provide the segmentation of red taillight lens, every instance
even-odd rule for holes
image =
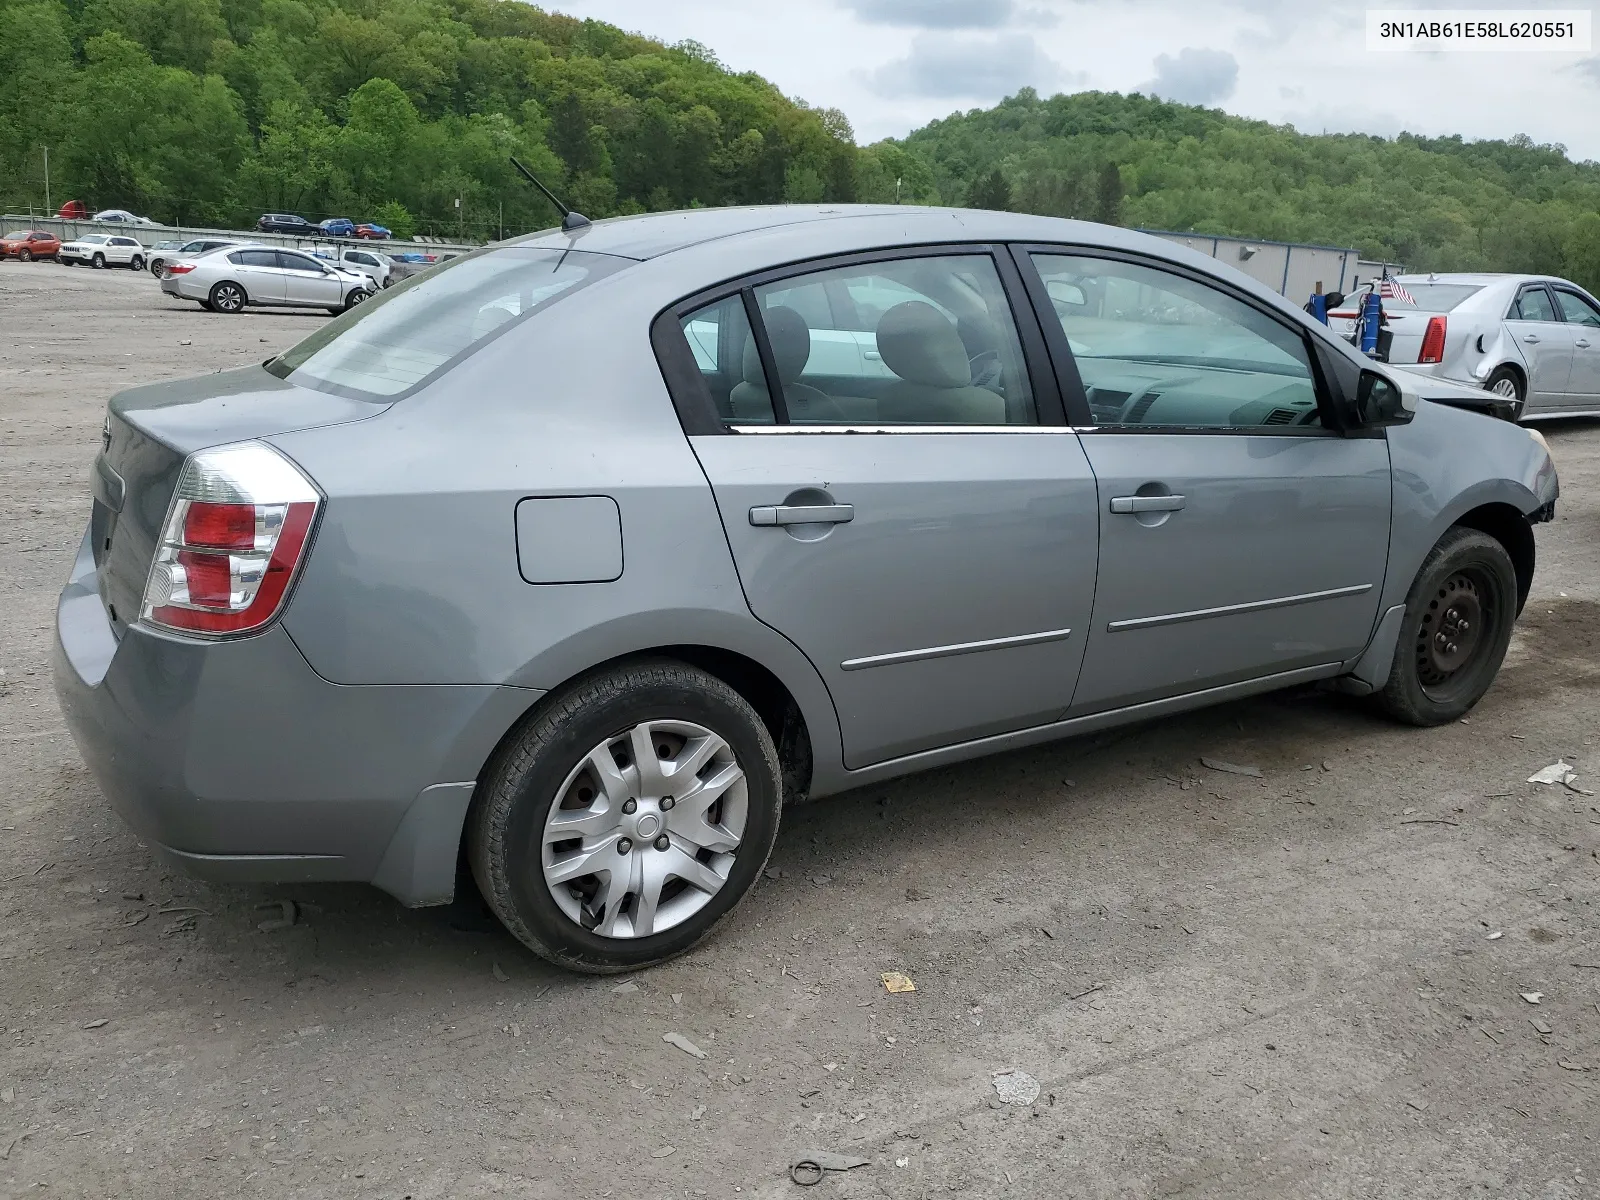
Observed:
[[[166,267],[167,273],[171,275],[179,275],[191,272],[195,269],[195,265],[191,263],[176,263]]]
[[[1447,326],[1447,317],[1437,314],[1429,319],[1422,341],[1418,363],[1440,363],[1444,356]]]
[[[172,630],[210,635],[248,633],[264,627],[278,614],[305,551],[322,497],[293,463],[262,443],[244,443],[196,453],[185,463],[152,565],[141,611],[142,621]]]

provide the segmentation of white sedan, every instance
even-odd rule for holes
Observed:
[[[1482,387],[1513,402],[1520,420],[1600,414],[1600,301],[1571,281],[1549,276],[1478,273],[1397,276],[1405,297],[1387,296],[1382,299],[1389,363],[1412,371]],[[1369,288],[1363,288],[1329,314],[1329,325],[1335,332],[1350,338]]]
[[[136,215],[126,210],[116,209],[109,209],[95,213],[91,219],[97,221],[109,222],[147,226],[152,226],[157,223],[148,218]]]
[[[87,264],[97,269],[113,266],[123,266],[143,271],[147,255],[145,248],[137,239],[123,235],[91,234],[62,244],[57,260],[66,265]]]

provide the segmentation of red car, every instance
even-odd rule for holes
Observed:
[[[361,239],[386,240],[391,237],[391,232],[388,228],[371,223],[359,223],[354,226],[354,237]]]
[[[80,220],[89,218],[89,211],[81,200],[70,200],[59,209],[57,216],[62,219],[76,219]]]
[[[62,244],[54,234],[39,230],[19,230],[0,238],[0,257],[15,258],[25,261],[37,258],[55,259]]]

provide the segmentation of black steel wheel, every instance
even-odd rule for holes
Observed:
[[[1389,678],[1380,695],[1382,706],[1397,719],[1424,727],[1458,719],[1478,702],[1491,685],[1504,658],[1518,609],[1518,580],[1508,552],[1498,540],[1477,530],[1460,527],[1450,529],[1425,559],[1408,596],[1401,632]]]

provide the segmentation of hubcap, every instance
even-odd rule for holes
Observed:
[[[1517,389],[1515,381],[1509,378],[1501,378],[1495,382],[1491,391],[1503,397],[1513,399],[1517,398]]]
[[[560,787],[542,833],[541,864],[546,886],[564,914],[584,928],[607,938],[639,938],[668,930],[699,912],[724,886],[735,862],[748,816],[748,782],[728,742],[710,730],[688,721],[652,720],[611,737],[586,754]]]
[[[1445,580],[1430,603],[1418,631],[1417,656],[1419,678],[1425,689],[1447,684],[1472,663],[1480,647],[1486,644],[1485,634],[1489,619],[1493,616],[1492,598],[1471,574],[1459,571]]]

